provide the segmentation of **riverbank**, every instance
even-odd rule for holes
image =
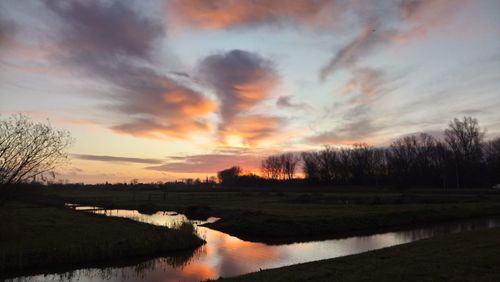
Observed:
[[[430,194],[426,192],[412,194],[384,193],[310,193],[226,192],[222,191],[200,192],[125,191],[93,190],[87,191],[69,190],[52,191],[51,195],[62,197],[65,201],[111,208],[135,209],[149,213],[158,210],[170,210],[186,214],[189,218],[204,219],[209,216],[221,217],[221,220],[206,226],[247,240],[274,244],[323,239],[329,239],[423,226],[427,224],[500,214],[500,199],[498,194],[472,193],[450,193]]]
[[[500,238],[500,227],[494,229],[446,235],[388,248],[350,256],[301,264],[261,271],[237,277],[222,279],[222,281],[234,282],[257,281],[274,281],[278,282],[301,281],[408,281],[498,281],[500,277]]]
[[[262,213],[237,212],[232,216],[229,212],[218,221],[204,226],[221,231],[246,240],[275,244],[298,242],[314,240],[342,238],[352,236],[363,235],[421,227],[436,223],[496,215],[500,215],[500,203],[457,203],[455,204],[425,204],[403,205],[365,206],[361,205],[333,207],[326,210],[321,214],[310,212],[316,215],[310,215],[307,210],[302,214],[281,215]]]
[[[12,276],[23,273],[35,273],[39,271],[84,265],[104,263],[111,264],[129,259],[136,259],[169,254],[186,250],[191,250],[205,243],[187,226],[178,230],[159,227],[122,218],[116,218],[76,211],[61,207],[51,207],[15,202],[9,202],[0,208],[0,220],[1,224],[0,245],[0,276]]]

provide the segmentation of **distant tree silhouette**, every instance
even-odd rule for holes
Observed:
[[[387,153],[388,168],[392,178],[397,185],[438,185],[442,182],[446,183],[446,164],[448,152],[443,144],[430,135],[422,132],[420,135],[413,135],[404,137],[397,140],[392,143]]]
[[[463,185],[470,185],[478,182],[473,179],[478,176],[478,171],[482,157],[482,143],[485,134],[479,126],[477,119],[470,117],[465,117],[461,120],[456,118],[449,123],[449,127],[445,131],[445,140],[453,155],[455,168],[455,175],[456,187],[459,188]]]
[[[282,164],[282,168],[283,178],[285,178],[289,180],[291,180],[294,178],[296,167],[300,160],[299,156],[297,154],[293,153],[285,153],[280,155],[281,162]]]
[[[316,183],[320,181],[320,174],[318,162],[319,154],[318,152],[304,152],[300,154],[303,162],[303,172],[307,181]]]
[[[263,176],[269,179],[276,180],[280,179],[282,172],[283,167],[282,166],[282,162],[281,158],[277,155],[267,156],[262,162],[261,165],[261,171]]]
[[[261,166],[261,171],[264,176],[268,179],[277,180],[292,180],[294,177],[297,165],[300,161],[300,157],[294,153],[284,153],[282,154],[269,156],[262,161]]]
[[[486,143],[484,146],[484,155],[490,183],[500,184],[500,137]]]
[[[445,132],[445,140],[439,140],[428,134],[424,133],[402,137],[396,140],[385,148],[374,148],[365,144],[355,144],[349,147],[337,148],[327,146],[322,150],[314,152],[303,152],[301,156],[305,178],[309,183],[320,184],[374,185],[387,184],[403,187],[414,186],[428,186],[448,188],[452,185],[458,188],[465,186],[470,187],[478,187],[495,183],[500,183],[500,138],[484,143],[484,133],[481,129],[477,120],[470,117],[465,117],[461,120],[457,119],[452,120]]]
[[[224,185],[233,185],[237,183],[238,178],[243,170],[238,166],[233,166],[233,167],[218,172],[218,178],[220,183]]]

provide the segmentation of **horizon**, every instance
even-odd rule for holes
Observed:
[[[75,144],[70,148],[71,164],[58,172],[58,179],[76,183],[121,183],[136,179],[145,183],[214,176],[219,170],[236,165],[249,172],[258,173],[261,160],[269,154],[318,150],[325,145],[344,146],[362,142],[377,147],[386,146],[399,137],[424,131],[438,137],[453,118],[473,115],[487,131],[486,140],[500,136],[500,22],[498,1],[384,1],[376,6],[363,5],[357,1],[277,1],[237,2],[213,1],[218,5],[208,5],[203,1],[156,1],[144,3],[136,1],[52,1],[0,2],[0,113],[2,117],[21,112],[38,121],[49,120],[55,127],[68,130],[75,139]]]

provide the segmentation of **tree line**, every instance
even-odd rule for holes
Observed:
[[[417,186],[451,188],[468,188],[489,186],[500,183],[500,137],[489,141],[485,141],[485,131],[480,128],[477,118],[465,117],[461,119],[452,119],[444,133],[444,138],[439,139],[425,133],[411,135],[399,138],[386,147],[377,148],[363,143],[345,147],[337,147],[325,146],[323,150],[298,153],[285,153],[268,156],[262,161],[261,168],[262,176],[252,175],[241,175],[241,168],[235,167],[218,172],[218,176],[221,183],[230,185],[257,182],[284,182],[293,180],[298,168],[302,167],[305,182],[316,185],[362,185],[371,186],[388,185],[402,187]]]

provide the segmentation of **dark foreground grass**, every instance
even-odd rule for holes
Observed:
[[[67,190],[51,192],[71,202],[115,208],[126,208],[144,210],[150,212],[156,210],[172,210],[186,214],[193,219],[217,215],[223,219],[206,226],[247,240],[271,243],[282,243],[315,239],[334,238],[419,226],[439,222],[485,216],[500,215],[500,199],[497,194],[473,193],[451,193],[429,194],[425,192],[409,195],[397,193],[303,193],[225,192],[221,191],[203,192],[123,191],[95,190]]]
[[[228,279],[221,279],[228,282],[263,281],[289,282],[294,281],[500,281],[500,227],[495,229],[448,235],[414,242],[407,244],[345,257],[301,264],[274,269],[266,270]]]
[[[175,230],[162,227],[158,227],[121,218],[112,218],[94,214],[74,211],[67,208],[46,207],[14,202],[10,202],[0,208],[0,277],[4,277],[27,272],[45,271],[49,268],[55,268],[102,262],[109,263],[115,260],[125,260],[130,258],[147,257],[166,254],[177,251],[191,249],[201,245],[203,241],[194,234],[192,229]]]

